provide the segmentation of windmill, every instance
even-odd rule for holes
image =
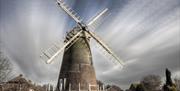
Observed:
[[[88,89],[97,90],[97,85],[95,71],[93,66],[91,50],[90,49],[90,43],[89,45],[90,39],[94,39],[107,53],[111,59],[113,59],[117,62],[122,66],[124,65],[123,63],[111,50],[96,34],[91,31],[90,32],[90,27],[101,17],[109,10],[107,8],[105,9],[96,16],[90,21],[86,24],[82,21],[82,20],[65,2],[61,0],[57,0],[57,2],[58,6],[66,12],[77,24],[77,26],[72,29],[69,33],[68,32],[64,41],[64,44],[61,48],[60,46],[56,44],[54,45],[44,52],[43,53],[41,56],[48,64],[52,62],[62,51],[64,51],[63,60],[61,66],[60,72],[57,85],[57,91],[66,91],[70,89],[77,90],[75,91],[82,90],[86,90]]]

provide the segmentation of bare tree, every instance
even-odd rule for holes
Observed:
[[[161,77],[157,75],[149,75],[145,76],[141,81],[141,84],[145,86],[144,87],[147,89],[145,90],[152,91],[158,91],[160,89],[161,81]]]
[[[0,50],[0,82],[2,82],[8,79],[8,77],[11,71],[11,65],[9,59],[3,55],[3,54]]]

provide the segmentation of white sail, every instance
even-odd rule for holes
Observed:
[[[60,54],[70,43],[74,43],[77,39],[78,37],[82,32],[82,30],[80,31],[75,35],[60,48],[58,45],[57,47],[57,45],[50,48],[44,52],[43,53],[41,56],[43,59],[45,55],[46,59],[44,59],[48,61],[46,61],[48,64],[52,62],[55,57],[59,55],[57,54]],[[55,47],[57,49],[53,51],[52,50],[54,49],[51,49]],[[49,51],[50,50],[52,51]]]
[[[91,31],[87,31],[90,36],[95,40],[97,41],[95,42],[98,42],[106,51],[107,52],[115,59],[123,66],[124,64],[124,62],[118,58],[115,54],[116,53],[113,53],[109,47],[103,42],[102,41],[101,39],[92,32]]]

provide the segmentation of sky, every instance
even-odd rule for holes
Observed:
[[[115,84],[123,88],[128,88],[130,84],[140,81],[142,77],[151,74],[155,74],[164,77],[165,68],[169,68],[172,72],[173,78],[180,78],[180,0],[64,0],[67,4],[75,10],[85,23],[93,17],[99,12],[108,7],[108,15],[104,17],[100,23],[93,31],[113,50],[120,59],[124,61],[125,65],[122,69],[115,65],[106,58],[100,49],[96,45],[98,44],[91,40],[91,48],[96,75],[97,79],[107,84]],[[47,64],[39,57],[42,52],[48,48],[54,43],[58,41],[62,44],[66,33],[72,29],[76,24],[64,11],[57,6],[55,0],[0,0],[0,32],[1,48],[7,55],[10,59],[14,67],[13,71],[14,75],[21,74],[35,82],[42,83],[51,83],[56,84],[62,60],[62,52],[55,60],[52,64]]]

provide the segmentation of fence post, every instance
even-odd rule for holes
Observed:
[[[69,91],[71,91],[71,82],[69,85]]]
[[[103,91],[105,90],[104,85],[103,83]]]
[[[79,91],[81,91],[80,87],[81,87],[79,82]]]
[[[63,87],[62,83],[60,83],[60,91],[62,91]]]
[[[61,91],[62,91],[62,79],[59,79],[58,85],[58,89]]]
[[[66,87],[66,79],[65,77],[63,83],[64,81],[64,91]]]
[[[88,87],[89,85],[89,91],[91,91],[91,85],[89,83]]]

